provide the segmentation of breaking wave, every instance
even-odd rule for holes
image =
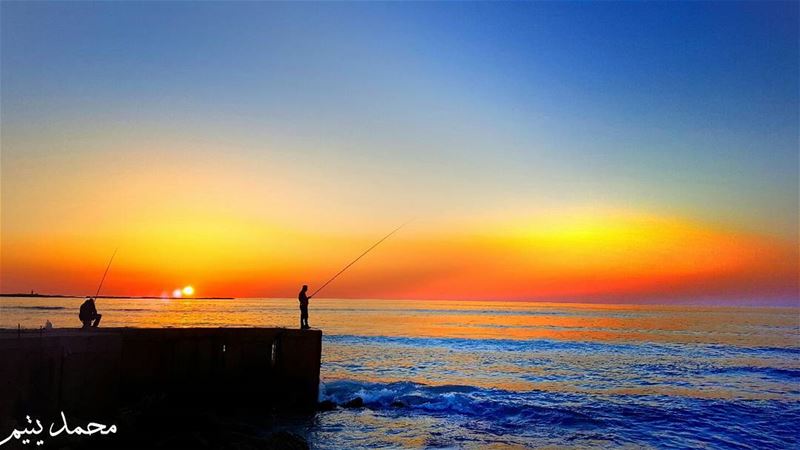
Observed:
[[[499,436],[509,433],[532,442],[547,442],[552,439],[561,439],[563,444],[569,443],[568,435],[577,440],[573,445],[590,446],[590,436],[606,445],[647,444],[662,448],[684,448],[688,445],[730,448],[796,447],[798,439],[793,430],[800,421],[800,405],[796,402],[779,400],[761,401],[679,398],[663,396],[591,395],[537,391],[520,392],[461,385],[445,385],[437,386],[408,382],[381,383],[350,380],[334,380],[320,384],[320,401],[328,400],[340,405],[338,411],[348,410],[343,405],[357,398],[363,399],[363,407],[382,416],[394,417],[398,420],[423,416],[443,419],[467,428],[480,426],[483,434]],[[359,426],[356,417],[353,426]],[[561,436],[552,436],[557,431]]]

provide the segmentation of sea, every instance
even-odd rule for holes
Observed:
[[[800,308],[760,307],[623,305],[520,302],[312,299],[310,310],[310,326],[324,330],[320,398],[342,404],[358,397],[365,403],[362,408],[339,408],[277,425],[304,436],[315,449],[400,448],[728,448],[733,449],[800,448]],[[103,326],[152,327],[299,327],[297,299],[192,300],[188,299],[99,299],[97,303]],[[40,328],[48,320],[57,328],[78,326],[77,312],[82,298],[0,298],[0,327]]]

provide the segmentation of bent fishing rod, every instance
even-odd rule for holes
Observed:
[[[414,220],[414,218],[404,223],[392,231],[374,244],[366,250],[337,273],[309,296],[308,299],[313,297],[324,288],[338,277],[350,267],[358,261],[364,256],[380,244],[391,236]]]
[[[100,292],[102,286],[115,256],[117,252],[118,248],[116,248],[113,253],[106,268],[96,292],[95,296],[93,297],[96,299]]]

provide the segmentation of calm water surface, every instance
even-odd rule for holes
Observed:
[[[792,308],[687,307],[559,304],[504,302],[346,300],[312,299],[310,324],[324,330],[321,398],[343,402],[359,396],[368,407],[319,413],[312,419],[290,421],[280,425],[307,436],[314,448],[325,449],[372,447],[445,447],[494,448],[552,446],[584,447],[723,448],[798,448],[800,429],[800,309]],[[162,327],[270,326],[296,327],[299,323],[296,299],[170,300],[100,299],[97,304],[105,326]],[[57,327],[78,327],[77,311],[82,299],[40,299],[6,298],[0,300],[0,327],[39,327],[48,319]]]

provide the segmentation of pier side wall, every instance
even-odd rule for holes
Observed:
[[[317,403],[321,355],[321,331],[268,328],[177,328],[165,329],[101,328],[92,330],[0,331],[0,425],[18,423],[28,415],[42,417],[57,417],[60,411],[74,415],[99,418],[114,414],[122,407],[152,396],[165,395],[187,402],[257,406],[265,408],[311,408]]]

